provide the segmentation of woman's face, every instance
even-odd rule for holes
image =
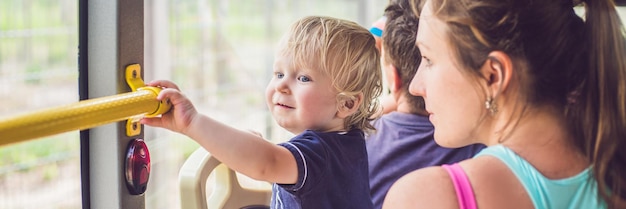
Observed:
[[[437,143],[445,147],[459,147],[477,142],[475,134],[479,124],[480,118],[484,113],[484,101],[481,102],[478,84],[469,72],[464,72],[465,69],[460,69],[454,56],[456,52],[452,50],[447,37],[447,25],[433,15],[430,1],[427,1],[422,12],[416,39],[416,44],[419,48],[423,57],[417,73],[411,83],[409,89],[411,94],[424,97],[430,120],[435,128],[434,138]]]

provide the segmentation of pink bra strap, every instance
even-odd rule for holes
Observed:
[[[471,185],[467,176],[460,165],[457,163],[450,165],[442,165],[443,168],[448,172],[451,177],[457,196],[459,203],[460,209],[477,209],[476,202]]]

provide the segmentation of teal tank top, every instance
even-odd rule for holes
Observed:
[[[506,147],[501,145],[496,145],[485,148],[474,157],[488,155],[493,156],[499,159],[506,164],[509,169],[516,175],[530,197],[536,209],[603,209],[607,207],[604,201],[598,196],[597,187],[597,183],[592,176],[592,170],[589,168],[574,176],[562,179],[549,179],[544,176],[538,171],[528,162]]]

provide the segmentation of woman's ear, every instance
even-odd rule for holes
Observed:
[[[481,73],[486,81],[486,87],[487,95],[494,98],[498,96],[500,93],[505,91],[509,86],[511,79],[513,70],[513,66],[512,61],[509,56],[505,53],[501,51],[494,51],[489,53],[488,57],[485,63],[481,69]]]
[[[344,119],[353,114],[358,110],[363,101],[363,93],[359,93],[359,94],[352,96],[343,96],[339,99],[337,117]]]

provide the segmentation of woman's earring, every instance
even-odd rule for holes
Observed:
[[[491,115],[495,115],[497,112],[498,111],[497,106],[494,99],[492,97],[488,97],[485,103],[486,110],[487,109],[490,113]]]

